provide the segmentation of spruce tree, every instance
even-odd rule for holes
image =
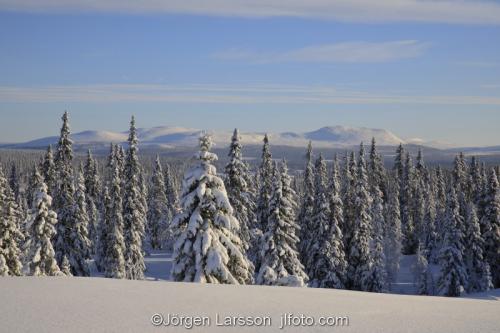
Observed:
[[[483,254],[484,242],[480,230],[479,222],[474,204],[469,203],[467,211],[465,246],[465,258],[468,275],[468,283],[466,288],[467,292],[481,292],[489,289],[493,287],[491,279],[490,267]]]
[[[463,254],[464,252],[464,247],[462,243],[463,236],[459,227],[462,218],[459,211],[459,205],[455,189],[452,183],[448,191],[447,205],[444,223],[444,231],[445,233],[439,259],[440,268],[441,267],[437,286],[439,295],[446,296],[459,296],[464,293],[467,282],[467,274],[465,262]]]
[[[73,159],[72,142],[70,134],[68,114],[66,111],[62,117],[63,124],[62,125],[55,160],[55,166],[57,173],[57,185],[53,192],[50,192],[54,199],[54,207],[57,213],[58,221],[56,225],[57,231],[54,242],[54,246],[56,253],[56,260],[61,266],[63,257],[66,255],[71,263],[73,259],[70,254],[72,246],[72,239],[71,234],[74,227],[74,209],[75,205],[74,196],[75,190],[73,180],[73,168],[72,163]]]
[[[402,181],[402,186],[400,189],[400,198],[401,220],[403,236],[403,254],[415,254],[418,241],[417,233],[415,229],[414,212],[414,208],[412,204],[414,201],[414,190],[416,186],[414,175],[414,169],[411,157],[407,151],[406,154]]]
[[[369,291],[369,283],[372,264],[372,257],[370,251],[370,244],[372,240],[371,235],[371,217],[370,210],[372,199],[369,193],[368,182],[366,170],[365,154],[363,145],[361,143],[359,157],[357,165],[356,196],[354,203],[354,216],[352,234],[349,251],[349,265],[348,272],[350,280],[350,287],[355,290]]]
[[[71,267],[68,259],[67,256],[64,256],[62,262],[61,268],[61,272],[62,272],[64,276],[73,276],[73,274],[71,272]]]
[[[14,199],[18,204],[20,201],[20,183],[18,174],[16,166],[13,162],[11,166],[11,171],[9,177],[9,186],[13,194],[14,198]]]
[[[103,240],[101,242],[102,249],[105,254],[102,264],[104,271],[106,277],[122,279],[126,277],[126,272],[124,226],[124,219],[122,213],[123,209],[122,198],[123,191],[122,186],[121,174],[118,163],[112,163],[112,168],[111,173],[112,177],[109,184],[110,188],[109,193],[105,190],[104,195],[105,211],[101,225],[101,232]]]
[[[85,192],[87,203],[87,209],[89,220],[89,228],[88,226],[89,239],[91,243],[91,254],[94,254],[98,235],[97,232],[100,216],[98,206],[100,206],[100,190],[101,186],[99,177],[97,161],[93,158],[90,150],[88,150],[86,162],[84,168]]]
[[[388,290],[387,281],[386,260],[384,250],[384,229],[385,223],[383,199],[382,198],[383,194],[379,187],[376,183],[372,183],[372,205],[371,212],[372,238],[373,242],[372,247],[372,264],[370,274],[367,281],[367,290],[375,292],[384,292]]]
[[[304,286],[308,279],[303,266],[300,261],[297,249],[297,245],[299,241],[297,234],[300,230],[300,226],[296,223],[295,214],[297,206],[295,199],[296,194],[291,187],[291,182],[285,161],[283,161],[281,167],[275,166],[272,193],[270,204],[270,214],[267,231],[265,232],[262,253],[262,263],[256,280],[257,284],[268,285],[295,286]]]
[[[471,189],[471,195],[469,199],[476,205],[476,207],[480,205],[481,197],[482,197],[483,185],[484,181],[482,175],[481,168],[480,164],[478,160],[475,156],[472,156],[471,161],[469,172],[469,176],[471,184],[470,183]],[[478,216],[479,220],[482,216]]]
[[[171,220],[170,212],[168,208],[163,171],[159,156],[157,154],[153,174],[150,181],[151,187],[149,194],[148,214],[147,218],[148,224],[148,232],[150,245],[152,249],[162,249],[166,242],[171,240],[171,235],[169,234],[170,228],[168,228],[169,221]]]
[[[424,252],[418,244],[416,255],[417,259],[414,269],[415,281],[416,279],[417,293],[420,295],[434,295],[434,284],[432,275],[429,268],[428,261]]]
[[[22,275],[21,252],[18,245],[24,238],[24,237],[19,228],[21,215],[16,201],[15,202],[14,194],[9,185],[4,175],[1,165],[0,166],[0,255],[3,259],[3,275],[18,276]]]
[[[340,226],[343,224],[343,203],[341,197],[341,191],[339,170],[339,166],[337,156],[334,157],[328,192],[326,190],[326,194],[328,198],[329,207],[328,225],[321,240],[318,253],[318,261],[316,265],[318,268],[315,273],[318,288],[328,288],[343,289],[345,286],[347,263],[344,249],[343,236]]]
[[[357,180],[356,171],[357,167],[354,152],[349,153],[351,154],[346,154],[344,168],[344,173],[342,191],[343,196],[344,216],[343,224],[341,226],[344,242],[344,246],[347,258],[348,258],[350,254],[349,252],[354,225],[355,217],[356,185]]]
[[[260,188],[259,195],[257,203],[257,219],[261,229],[263,233],[267,229],[267,224],[269,216],[269,202],[271,195],[272,186],[273,168],[272,155],[270,150],[269,141],[267,134],[266,134],[263,140],[264,144],[262,150],[261,164],[259,168],[259,178]]]
[[[89,276],[90,274],[86,258],[90,258],[90,251],[91,243],[88,237],[88,228],[89,220],[87,212],[87,205],[85,193],[85,187],[82,167],[77,174],[75,201],[75,206],[73,214],[73,226],[69,233],[71,247],[69,252],[66,256],[70,264],[72,274],[76,276]]]
[[[130,124],[130,129],[128,141],[128,147],[124,169],[123,213],[124,229],[124,233],[126,248],[125,254],[126,270],[126,277],[129,279],[143,279],[145,269],[144,256],[142,244],[145,234],[146,213],[144,205],[143,190],[141,184],[141,168],[138,156],[138,142],[135,124],[135,118],[132,116]],[[118,156],[117,161],[118,166],[120,166],[122,157]]]
[[[493,284],[495,288],[500,288],[500,192],[498,180],[495,170],[492,167],[488,179],[488,184],[484,199],[484,214],[481,223],[482,236],[483,236],[485,243],[484,248],[485,252],[484,254],[486,259],[490,266]]]
[[[255,244],[255,234],[253,230],[256,226],[255,209],[256,211],[255,195],[251,186],[251,176],[247,167],[243,160],[242,153],[242,146],[240,142],[239,130],[235,129],[231,141],[229,155],[229,161],[225,168],[225,185],[230,203],[234,211],[234,215],[239,222],[239,231],[238,235],[243,245],[244,249],[254,262],[256,252],[250,250],[252,244]]]
[[[386,225],[384,239],[384,248],[386,263],[386,268],[389,287],[391,283],[395,283],[399,270],[399,264],[401,255],[402,243],[402,237],[400,211],[398,193],[398,185],[395,181],[387,183],[388,193],[387,204],[385,208],[386,212],[385,215]]]
[[[57,185],[57,173],[54,161],[53,151],[51,145],[49,145],[46,153],[44,157],[42,169],[42,175],[48,190],[48,194],[55,194]]]
[[[315,226],[313,221],[314,209],[314,196],[315,192],[314,179],[314,168],[311,142],[309,142],[306,155],[306,165],[304,173],[303,192],[302,204],[299,215],[299,221],[301,229],[300,238],[300,254],[302,260],[308,269],[309,259],[308,261],[310,248],[313,240],[311,231]]]
[[[334,244],[329,242],[337,242],[340,240],[331,237],[337,237],[337,230],[330,230],[331,224],[330,220],[331,216],[330,203],[330,199],[328,195],[327,176],[327,170],[326,163],[320,153],[315,164],[315,192],[313,201],[314,203],[312,222],[315,228],[309,230],[311,241],[303,261],[306,265],[311,287],[318,287],[327,283],[342,286],[342,276],[334,281],[329,280],[338,277],[334,272],[330,272],[329,264],[332,264],[329,251]],[[333,231],[333,236],[329,231]]]
[[[421,250],[428,260],[432,262],[436,262],[437,258],[438,241],[437,236],[435,223],[436,219],[436,207],[433,195],[428,190],[425,195],[424,202],[424,206],[425,214],[423,220],[423,224],[420,229],[419,243],[421,247]]]
[[[96,267],[99,272],[103,272],[105,270],[108,245],[107,241],[110,228],[111,214],[111,198],[109,192],[107,184],[103,189],[101,208],[102,206],[101,217],[97,226],[96,231],[97,235],[96,240],[96,246],[94,258],[95,259]],[[111,181],[108,183],[111,184]]]
[[[177,190],[178,186],[175,178],[172,172],[170,164],[166,163],[165,166],[165,172],[164,176],[166,195],[167,200],[168,204],[169,215],[172,217],[178,213],[180,208],[179,205],[178,191]]]
[[[242,243],[236,233],[239,223],[235,217],[222,179],[217,176],[216,169],[212,163],[217,160],[217,155],[210,152],[212,142],[209,135],[203,135],[200,139],[200,150],[196,156],[198,164],[186,172],[184,176],[181,200],[182,211],[173,219],[173,225],[177,240],[174,246],[172,273],[172,278],[176,281],[231,284],[247,284],[252,282],[253,266],[242,251]]]
[[[25,245],[26,249],[26,256],[25,260],[28,270],[27,274],[34,276],[58,276],[62,274],[55,259],[55,253],[51,241],[56,232],[57,214],[51,209],[52,199],[48,193],[48,189],[38,169],[35,167],[32,181],[36,190],[32,195],[33,199],[31,205],[28,215],[27,232],[28,237]]]
[[[382,198],[385,203],[387,194],[386,183],[387,185],[386,177],[387,179],[386,173],[382,159],[381,155],[378,153],[375,139],[373,136],[370,153],[369,173],[369,177],[370,187],[374,190],[378,188],[382,193]]]

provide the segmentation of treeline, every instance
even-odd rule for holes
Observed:
[[[421,150],[414,161],[401,145],[397,148],[393,169],[385,169],[374,139],[367,155],[362,143],[358,153],[351,152],[328,161],[320,154],[315,158],[311,144],[307,150],[304,172],[290,174],[286,162],[273,160],[269,140],[265,135],[260,165],[253,169],[243,158],[239,132],[235,130],[229,150],[229,161],[220,175],[215,169],[216,155],[210,151],[212,143],[209,135],[202,136],[194,165],[185,172],[181,185],[178,176],[179,169],[158,159],[145,166],[139,158],[135,119],[131,120],[127,147],[111,144],[108,160],[99,162],[90,153],[79,163],[75,163],[67,113],[64,113],[59,142],[53,151],[50,146],[39,163],[32,163],[34,157],[12,156],[9,175],[0,168],[0,275],[23,275],[48,276],[67,275],[90,276],[90,258],[104,275],[111,278],[143,279],[145,270],[144,255],[151,249],[173,250],[172,278],[177,281],[302,286],[388,292],[396,281],[401,255],[416,255],[415,275],[419,294],[455,296],[500,287],[500,193],[496,168],[486,166],[473,157],[469,162],[461,153],[457,156],[452,170],[426,167]],[[20,180],[16,165],[31,169],[26,181]],[[436,275],[433,267],[440,267]]]

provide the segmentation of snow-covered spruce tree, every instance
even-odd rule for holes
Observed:
[[[386,264],[386,260],[384,250],[384,234],[385,220],[384,215],[383,194],[379,187],[376,183],[373,183],[371,192],[372,200],[371,212],[372,238],[372,262],[370,274],[367,283],[367,290],[375,292],[384,292],[388,290]]]
[[[299,215],[299,222],[301,227],[299,248],[301,259],[304,264],[308,270],[310,248],[313,242],[312,231],[315,227],[313,222],[314,208],[314,197],[315,191],[314,180],[314,167],[311,141],[309,141],[306,156],[306,164],[304,173],[303,194]]]
[[[475,156],[472,156],[469,171],[470,186],[471,186],[470,200],[476,205],[476,207],[480,205],[481,197],[482,197],[483,185],[484,181],[482,177],[481,168],[480,164],[478,160]],[[482,216],[478,216],[479,220]]]
[[[126,277],[125,245],[124,234],[124,221],[122,213],[123,209],[122,200],[122,187],[121,174],[118,163],[112,163],[112,168],[111,173],[112,177],[109,184],[109,193],[107,193],[107,188],[105,188],[104,197],[105,208],[103,218],[101,225],[101,233],[103,240],[101,244],[105,256],[101,263],[104,268],[105,276],[109,278],[117,278],[122,279]]]
[[[13,163],[12,162],[11,169],[9,176],[9,185],[14,197],[14,199],[18,204],[20,201],[20,183],[16,166],[17,165]]]
[[[23,275],[22,274],[21,252],[18,245],[24,238],[24,237],[19,228],[21,216],[12,191],[4,175],[1,165],[0,166],[0,255],[5,262],[3,270],[4,275],[17,276]]]
[[[257,284],[268,285],[293,286],[302,287],[307,283],[308,278],[300,261],[297,246],[299,240],[296,234],[300,231],[300,227],[297,223],[295,213],[297,206],[295,199],[296,194],[291,187],[291,182],[285,160],[280,167],[276,164],[274,173],[272,194],[270,204],[270,215],[268,224],[268,228],[264,236],[264,240],[262,250],[262,263],[256,280]]]
[[[9,271],[7,266],[5,257],[0,252],[0,277],[3,277],[8,276]]]
[[[311,241],[302,262],[305,264],[310,281],[311,286],[318,287],[327,273],[325,268],[324,253],[320,253],[321,248],[327,245],[325,243],[328,234],[330,223],[329,219],[331,214],[329,202],[329,198],[327,194],[327,170],[326,163],[321,154],[320,154],[315,163],[314,178],[315,176],[315,191],[313,199],[313,207],[312,224],[315,228],[308,230]]]
[[[326,163],[321,154],[320,154],[315,162],[313,174],[314,176],[314,193],[312,201],[313,209],[308,234],[309,242],[308,247],[304,252],[304,258],[301,260],[305,267],[310,280],[313,281],[316,276],[314,275],[315,267],[318,257],[319,246],[327,228],[328,228],[330,211],[329,203],[327,195],[327,179],[328,179]]]
[[[157,154],[153,174],[150,181],[151,187],[149,194],[149,199],[147,219],[148,223],[148,233],[150,245],[152,249],[162,249],[166,242],[172,238],[166,232],[170,231],[168,225],[171,220],[170,212],[168,208],[163,171],[159,156]]]
[[[373,136],[370,152],[369,175],[369,181],[371,189],[375,190],[377,187],[382,193],[382,197],[384,203],[387,196],[387,191],[386,187],[385,187],[387,183],[386,179],[387,177],[381,155],[378,153],[375,139]]]
[[[73,215],[73,224],[72,228],[69,232],[69,236],[71,241],[71,248],[69,252],[66,256],[70,264],[71,268],[72,274],[76,276],[89,276],[90,274],[88,265],[85,259],[90,257],[90,252],[91,243],[88,237],[88,228],[89,220],[87,212],[87,205],[85,193],[85,187],[82,167],[80,165],[80,169],[77,175],[76,183],[75,204]]]
[[[435,182],[434,186],[435,190],[435,198],[436,210],[435,219],[436,241],[436,249],[440,249],[443,242],[444,232],[444,227],[443,223],[446,210],[446,202],[447,194],[445,178],[442,168],[438,165],[435,171]]]
[[[164,168],[165,170],[164,178],[165,184],[166,195],[168,206],[169,213],[171,217],[175,216],[179,211],[179,200],[177,188],[178,188],[176,180],[172,172],[170,164],[166,163]]]
[[[464,223],[467,215],[467,207],[468,201],[471,196],[471,184],[469,174],[468,166],[465,160],[465,157],[461,151],[456,157],[454,161],[454,167],[452,171],[453,178],[457,192],[457,196],[459,203],[459,210],[462,217],[461,222],[458,226],[461,230],[464,235],[465,233],[465,227]]]
[[[74,196],[75,190],[73,180],[73,168],[72,163],[73,159],[72,142],[70,138],[70,132],[69,125],[68,114],[66,111],[62,117],[63,123],[61,129],[56,155],[55,162],[57,184],[55,190],[50,193],[54,198],[54,208],[57,212],[58,222],[56,225],[57,232],[54,240],[54,246],[56,253],[56,260],[60,266],[63,258],[66,254],[71,263],[73,260],[69,254],[73,245],[72,244],[70,235],[74,226],[74,209],[75,205]],[[80,256],[83,258],[83,254]]]
[[[68,259],[67,256],[64,256],[62,262],[61,268],[61,272],[62,272],[64,276],[73,276],[73,274],[71,272],[71,267]]]
[[[414,201],[414,190],[416,186],[415,182],[413,162],[410,155],[407,151],[406,153],[402,183],[402,187],[400,189],[400,200],[401,218],[403,237],[403,254],[415,254],[418,241],[417,232],[416,234],[414,219],[414,207],[412,204]]]
[[[365,153],[363,144],[361,144],[357,168],[356,190],[355,188],[356,198],[354,204],[354,216],[352,233],[352,237],[350,243],[348,263],[349,263],[348,271],[351,289],[364,291],[368,291],[370,286],[368,285],[370,277],[372,264],[372,257],[370,251],[370,245],[372,240],[371,235],[371,217],[370,210],[372,199],[369,193],[368,180],[366,170]]]
[[[404,148],[401,143],[396,150],[396,151],[393,168],[398,187],[401,190],[404,186],[405,161],[405,152]],[[401,200],[401,197],[398,199]]]
[[[100,217],[98,206],[101,206],[100,190],[101,186],[99,177],[97,161],[93,158],[90,150],[88,150],[86,162],[84,168],[85,190],[85,194],[87,202],[87,209],[89,220],[89,225],[88,229],[89,235],[89,239],[91,242],[91,254],[94,254],[97,240],[97,229]]]
[[[464,247],[462,243],[463,236],[459,227],[462,218],[459,211],[459,205],[454,185],[452,182],[448,190],[447,206],[444,218],[444,231],[445,233],[439,259],[439,263],[441,268],[437,285],[438,294],[442,296],[459,296],[464,293],[467,282],[467,272],[464,257]]]
[[[44,157],[42,168],[42,175],[48,190],[48,194],[54,193],[55,195],[57,184],[57,175],[52,148],[50,144]]]
[[[143,279],[145,269],[144,256],[142,244],[145,234],[146,213],[144,205],[143,191],[140,180],[141,167],[138,157],[138,142],[134,117],[132,116],[130,124],[130,129],[128,141],[128,147],[124,169],[124,187],[123,196],[124,194],[123,209],[124,233],[126,248],[125,254],[126,270],[126,277],[129,279]]]
[[[402,237],[398,191],[398,184],[394,181],[390,181],[387,186],[388,194],[387,203],[385,209],[385,217],[386,223],[384,239],[384,248],[386,263],[386,267],[389,289],[391,284],[395,282],[399,271],[399,263],[401,255],[402,244],[401,246]]]
[[[317,268],[314,274],[316,277],[311,285],[323,288],[329,288],[342,289],[346,286],[344,284],[347,265],[345,255],[342,232],[339,226],[343,224],[343,203],[341,197],[341,193],[339,174],[339,166],[337,156],[335,156],[333,162],[332,171],[328,191],[326,191],[329,207],[328,225],[322,236],[319,246],[317,261],[315,265]]]
[[[413,232],[414,234],[413,239],[414,237],[418,243],[419,241],[423,247],[424,240],[422,239],[426,238],[425,218],[426,214],[426,199],[430,195],[428,191],[428,185],[423,178],[419,172],[415,172],[413,182],[414,186],[413,187],[412,200],[411,205],[412,219],[414,227]],[[427,249],[420,249],[424,252]]]
[[[481,220],[481,227],[482,233],[485,243],[484,248],[485,252],[484,254],[486,259],[490,266],[493,284],[495,288],[500,288],[500,190],[497,176],[495,171],[492,167],[488,179],[488,184],[484,198],[484,214]]]
[[[244,249],[251,260],[254,261],[258,252],[253,248],[252,244],[256,244],[255,238],[257,234],[252,230],[257,226],[255,213],[256,209],[255,198],[255,194],[251,186],[251,176],[247,167],[242,158],[242,146],[240,142],[239,130],[235,129],[231,141],[229,155],[229,161],[225,168],[225,185],[230,203],[233,208],[235,217],[239,222],[239,230],[238,235],[242,243]]]
[[[484,242],[480,230],[479,222],[474,204],[469,203],[467,211],[465,246],[465,258],[468,275],[468,283],[466,288],[467,292],[481,292],[489,289],[493,287],[491,279],[490,267],[483,254]]]
[[[55,259],[55,253],[51,241],[56,232],[55,226],[57,223],[57,214],[51,209],[52,199],[47,193],[48,189],[38,169],[35,167],[33,179],[32,181],[36,190],[32,195],[33,199],[30,210],[28,214],[27,230],[26,255],[25,260],[28,272],[27,275],[38,276],[58,276],[62,274]]]
[[[437,263],[438,249],[438,243],[436,229],[435,225],[436,217],[436,207],[434,197],[431,191],[427,191],[425,195],[424,202],[425,216],[424,214],[423,224],[420,230],[419,243],[421,247],[421,250],[429,261],[433,263]]]
[[[96,267],[99,272],[104,272],[106,264],[106,259],[108,245],[107,240],[109,232],[109,228],[111,219],[111,198],[109,192],[107,184],[103,189],[101,207],[101,217],[97,226],[96,231],[97,235],[96,240],[96,247],[94,256]]]
[[[100,219],[96,229],[96,245],[95,260],[96,266],[99,272],[103,272],[106,265],[105,259],[107,255],[107,240],[110,228],[112,209],[111,197],[109,192],[113,187],[113,183],[115,176],[118,177],[118,187],[114,188],[121,193],[121,189],[122,181],[121,176],[122,174],[118,167],[116,160],[117,156],[117,146],[112,143],[110,145],[110,149],[104,174],[104,185],[101,197],[99,208]]]
[[[266,134],[263,140],[264,144],[263,143],[261,162],[259,169],[259,184],[260,188],[259,195],[257,203],[257,218],[260,228],[264,233],[267,228],[267,224],[269,216],[269,202],[271,195],[272,186],[273,170],[272,154],[271,154],[268,136]]]
[[[252,282],[253,266],[243,253],[241,241],[235,232],[239,229],[239,223],[233,214],[233,209],[230,204],[223,180],[217,176],[216,169],[212,163],[217,160],[217,156],[209,151],[212,145],[211,137],[205,134],[200,139],[200,150],[196,156],[199,163],[184,174],[181,198],[182,211],[173,219],[173,226],[177,239],[174,246],[172,273],[172,278],[176,281],[231,284],[247,284]]]
[[[416,162],[415,170],[416,178],[419,179],[423,179],[424,184],[429,182],[428,176],[429,178],[427,166],[425,164],[422,150],[419,148],[417,155]]]
[[[417,293],[421,295],[434,295],[434,284],[432,275],[429,269],[428,261],[427,260],[425,254],[421,249],[420,244],[418,244],[416,255],[417,259],[415,265],[413,268],[413,272],[415,277],[415,281],[417,289]]]
[[[347,257],[349,257],[350,239],[351,241],[353,230],[353,225],[355,218],[356,183],[356,173],[357,167],[354,152],[349,153],[351,154],[346,153],[343,176],[342,189],[342,193],[344,212],[344,217],[343,224],[340,226],[343,234],[345,252]]]

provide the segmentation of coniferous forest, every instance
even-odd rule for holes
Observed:
[[[128,141],[125,145],[111,144],[107,159],[95,157],[89,149],[87,156],[76,156],[73,150],[68,115],[64,113],[58,146],[49,146],[45,153],[11,151],[8,160],[0,161],[0,276],[90,276],[92,265],[107,278],[143,280],[146,268],[145,257],[150,251],[162,249],[172,253],[171,279],[176,281],[229,284],[250,284],[345,289],[375,292],[391,292],[396,281],[402,256],[416,255],[413,271],[418,294],[456,296],[500,287],[500,196],[498,166],[486,165],[473,156],[456,155],[452,168],[426,166],[422,150],[412,157],[401,144],[396,150],[392,168],[385,167],[375,141],[339,156],[324,156],[315,153],[311,144],[305,148],[304,170],[289,170],[287,161],[272,157],[272,143],[266,135],[263,140],[261,160],[250,163],[244,157],[238,129],[229,139],[228,164],[216,170],[218,156],[211,151],[212,142],[209,134],[199,137],[199,152],[191,160],[173,163],[159,158],[149,160],[141,158],[134,117],[131,119]]]

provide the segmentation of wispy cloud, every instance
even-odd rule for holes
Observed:
[[[213,54],[214,58],[226,60],[239,60],[260,63],[293,62],[313,62],[336,63],[377,63],[388,62],[401,59],[418,57],[422,54],[429,48],[430,44],[413,40],[403,40],[399,41],[379,42],[347,42],[312,46],[281,52],[260,52],[237,49],[231,49]]]
[[[291,17],[316,18],[355,22],[435,22],[477,24],[500,24],[500,4],[494,1],[478,0],[332,0],[216,0],[209,1],[203,0],[102,0],[98,1],[80,0],[0,0],[0,10],[55,12],[94,11],[136,13],[177,13],[201,15],[249,17]]]
[[[300,104],[323,105],[340,105],[347,104],[358,105],[381,104],[418,104],[441,105],[491,105],[500,106],[500,97],[484,96],[450,96],[428,95],[409,95],[338,89],[330,86],[259,85],[228,86],[224,85],[182,85],[124,84],[98,84],[96,85],[29,87],[0,86],[0,101],[5,102],[36,103],[67,102],[110,103],[137,102],[187,103],[200,104],[210,103],[221,104]]]

